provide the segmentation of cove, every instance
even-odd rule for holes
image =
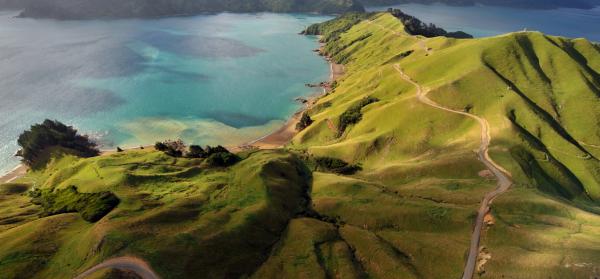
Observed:
[[[325,16],[294,14],[221,14],[148,20],[76,21],[59,21],[14,18],[16,12],[1,12],[0,20],[0,175],[18,165],[18,159],[13,156],[18,148],[16,141],[19,134],[30,126],[47,118],[60,120],[97,139],[102,148],[129,147],[151,144],[158,140],[181,138],[188,143],[201,144],[240,144],[260,137],[278,129],[300,106],[294,102],[295,97],[314,94],[319,90],[307,88],[304,84],[327,80],[330,68],[324,60],[311,51],[317,47],[317,38],[297,35],[308,25],[330,19]]]

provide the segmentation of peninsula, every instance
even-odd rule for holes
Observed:
[[[23,162],[32,167],[28,173],[0,186],[0,275],[9,278],[197,278],[200,273],[203,278],[498,278],[593,278],[598,272],[594,264],[600,260],[600,94],[600,46],[587,40],[550,36],[537,32],[518,32],[485,38],[450,35],[438,27],[414,23],[412,18],[398,10],[374,13],[347,13],[335,19],[308,27],[303,33],[319,35],[322,43],[319,53],[345,70],[327,83],[328,92],[318,98],[275,138],[277,144],[250,144],[236,150],[219,146],[202,147],[180,141],[165,141],[144,149],[122,150],[99,156],[94,144],[73,128],[52,120],[34,126],[19,138]]]

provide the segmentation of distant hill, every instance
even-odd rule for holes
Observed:
[[[299,12],[332,14],[353,11],[362,11],[364,7],[354,0],[230,0],[226,1],[218,0],[55,0],[51,1],[35,0],[0,0],[0,8],[11,9],[23,9],[21,17],[67,19],[121,18],[140,18],[159,17],[179,15],[191,15],[203,13],[222,12]]]
[[[520,8],[545,9],[564,8],[573,8],[590,9],[596,6],[600,5],[600,1],[596,0],[360,0],[364,5],[368,6],[391,5],[395,4],[416,3],[428,4],[439,3],[458,6],[468,6],[478,4],[494,6],[502,6]]]

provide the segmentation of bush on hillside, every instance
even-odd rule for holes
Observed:
[[[369,96],[363,98],[358,104],[353,105],[349,108],[341,115],[339,119],[338,136],[340,136],[344,133],[348,126],[356,124],[362,120],[362,111],[361,113],[362,108],[368,105],[379,101],[379,99]]]
[[[460,31],[456,32],[448,32],[432,23],[428,24],[424,23],[416,17],[406,14],[399,9],[389,8],[388,12],[401,21],[405,27],[406,32],[412,35],[421,35],[427,37],[435,37],[442,36],[456,38],[473,38],[473,36],[464,32]]]
[[[67,188],[54,191],[51,189],[37,189],[30,192],[32,199],[32,203],[42,206],[42,217],[66,213],[79,213],[83,219],[89,222],[96,222],[102,218],[115,208],[119,204],[120,200],[111,192],[88,193],[80,193],[74,185]]]
[[[186,157],[191,158],[205,158],[206,156],[206,152],[201,146],[197,145],[190,145],[188,152],[186,155]]]
[[[226,167],[231,166],[235,164],[241,160],[241,158],[234,154],[227,151],[228,152],[222,152],[214,153],[208,156],[207,160],[206,158],[206,162],[209,166],[216,167]]]
[[[36,124],[32,126],[29,131],[25,131],[18,137],[18,143],[21,148],[16,155],[22,157],[22,162],[31,167],[38,165],[40,158],[48,147],[63,147],[75,151],[76,155],[83,157],[91,157],[99,155],[100,153],[95,142],[91,141],[86,135],[79,135],[77,130],[58,121],[54,121],[46,119],[42,124]]]
[[[318,157],[315,159],[318,171],[323,171],[330,172],[347,175],[351,175],[363,169],[359,166],[350,164],[340,159],[329,157]]]
[[[167,149],[167,145],[165,143],[161,142],[156,142],[154,146],[154,148],[158,151],[166,151]]]
[[[333,80],[335,81],[331,82],[330,89],[331,87],[331,91],[333,91],[337,88],[339,84],[337,80]]]
[[[296,130],[299,131],[301,131],[305,129],[309,126],[314,122],[308,114],[307,112],[304,112],[301,117],[299,121],[296,126]]]
[[[159,151],[161,151],[170,156],[175,157],[182,157],[186,151],[186,147],[185,143],[181,140],[180,139],[175,141],[169,140],[155,143],[155,149]]]
[[[191,158],[206,159],[206,163],[210,166],[217,167],[228,167],[238,162],[242,159],[231,152],[224,147],[219,145],[217,146],[207,146],[204,148],[198,145],[190,145],[188,149],[182,140],[172,141],[168,140],[163,142],[157,142],[155,145],[155,149],[173,157],[184,157]]]
[[[220,145],[214,147],[208,146],[207,145],[205,149],[206,151],[206,155],[207,157],[213,154],[220,153],[230,153],[226,148]]]

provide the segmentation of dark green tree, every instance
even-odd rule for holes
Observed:
[[[47,149],[53,147],[61,147],[71,150],[75,154],[82,157],[91,157],[99,155],[100,153],[95,142],[91,141],[87,136],[78,134],[77,130],[58,121],[54,121],[46,119],[42,124],[34,124],[28,131],[24,131],[18,138],[18,143],[21,148],[16,155],[22,157],[22,162],[31,167],[37,166],[40,158]]]
[[[309,126],[314,122],[308,114],[307,112],[304,112],[301,117],[299,121],[296,126],[296,130],[299,131],[301,131],[305,129]]]
[[[206,157],[206,153],[204,149],[201,146],[197,145],[191,145],[190,144],[188,153],[185,155],[190,158],[202,158]]]

